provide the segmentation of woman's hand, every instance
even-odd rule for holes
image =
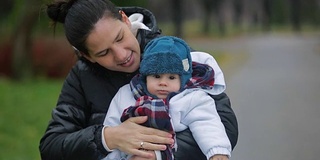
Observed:
[[[174,141],[171,134],[167,132],[155,129],[142,126],[141,124],[147,121],[147,116],[142,116],[140,117],[134,117],[130,118],[118,126],[112,127],[108,127],[104,129],[104,136],[107,146],[111,149],[118,149],[126,153],[137,156],[143,158],[150,158],[154,157],[153,153],[144,151],[147,150],[153,151],[156,150],[166,150],[166,144],[173,145]]]
[[[224,155],[216,155],[212,156],[209,160],[229,160],[228,156]]]
[[[146,158],[137,156],[133,156],[129,159],[132,160],[156,160],[156,156],[154,151],[149,151],[145,150],[143,151],[151,154],[152,154],[152,157]]]

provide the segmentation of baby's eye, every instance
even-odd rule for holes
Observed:
[[[153,75],[154,78],[160,78],[160,75],[156,74],[157,75]]]
[[[169,79],[173,80],[177,78],[175,76],[171,76],[170,75]]]

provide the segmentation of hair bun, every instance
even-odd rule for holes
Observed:
[[[65,22],[66,14],[67,16],[68,11],[74,3],[74,2],[78,0],[71,0],[67,2],[63,1],[56,2],[48,5],[46,10],[48,17],[54,21],[54,22],[58,22],[63,23]]]

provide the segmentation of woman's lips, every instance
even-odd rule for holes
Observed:
[[[133,62],[133,51],[128,58],[123,62],[117,65],[120,65],[125,67],[130,66]]]

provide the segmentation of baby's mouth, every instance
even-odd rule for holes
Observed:
[[[158,93],[161,94],[168,94],[168,91],[164,90],[158,90]]]

